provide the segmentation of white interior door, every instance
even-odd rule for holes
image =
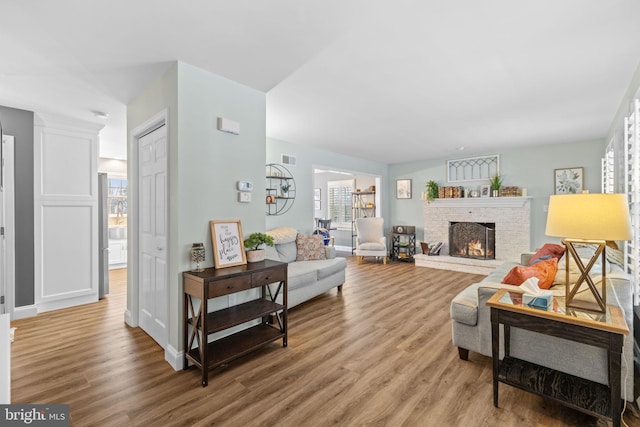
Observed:
[[[168,337],[167,323],[168,317],[167,264],[166,244],[167,240],[166,207],[167,161],[166,125],[159,128],[139,139],[139,227],[140,241],[139,264],[139,326],[152,337],[161,347],[166,348]]]
[[[2,176],[0,188],[0,314],[8,313],[12,315],[14,306],[13,298],[15,282],[15,243],[14,238],[15,234],[14,215],[14,136],[3,135],[2,140],[1,158],[2,166],[1,170]]]

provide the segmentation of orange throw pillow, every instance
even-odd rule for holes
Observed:
[[[525,281],[531,277],[535,277],[539,279],[538,285],[540,289],[549,289],[553,282],[558,268],[557,266],[557,258],[552,258],[548,260],[541,261],[531,266],[516,266],[512,268],[502,281],[503,284],[509,284],[519,286]]]

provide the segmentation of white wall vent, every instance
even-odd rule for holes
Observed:
[[[282,155],[282,159],[281,163],[283,164],[295,166],[296,164],[296,157],[291,155],[283,154]]]

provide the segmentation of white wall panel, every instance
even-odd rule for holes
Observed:
[[[74,135],[70,132],[63,132],[44,129],[42,135],[42,196],[59,196],[75,198],[82,197],[93,197],[94,179],[92,173],[92,164],[95,151],[92,146],[92,139],[86,136]]]
[[[102,126],[70,119],[37,114],[34,121],[34,176],[35,256],[35,303],[39,312],[68,307],[98,301],[98,204],[97,189],[98,133]]]
[[[42,251],[44,255],[42,261],[44,284],[40,297],[40,301],[65,298],[70,296],[91,295],[95,292],[92,286],[93,278],[93,259],[94,250],[98,245],[96,237],[91,231],[94,218],[94,209],[90,206],[42,206]]]

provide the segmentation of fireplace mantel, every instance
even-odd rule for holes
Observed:
[[[429,202],[424,202],[427,204],[432,204],[438,207],[484,207],[510,207],[519,208],[524,206],[528,201],[532,199],[531,197],[485,197],[483,198],[451,198],[435,199]]]

